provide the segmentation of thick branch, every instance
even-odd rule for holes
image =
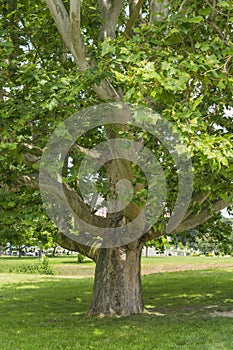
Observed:
[[[120,102],[123,100],[123,96],[121,92],[116,90],[107,78],[103,80],[102,80],[100,84],[98,85],[95,84],[93,87],[94,90],[100,99],[104,101],[108,101],[108,100]]]
[[[77,216],[77,217],[81,219],[87,223],[97,228],[100,227],[102,228],[113,227],[112,219],[110,214],[108,218],[105,218],[98,216],[92,214],[91,211],[77,192],[70,188],[67,184],[59,182],[52,178],[48,174],[46,181],[43,175],[43,183],[40,183],[40,188],[44,191],[53,196],[58,202],[64,203],[65,198],[69,205]],[[21,177],[22,178],[18,179],[17,186],[25,185],[30,188],[35,189],[39,189],[39,179],[38,174],[32,174]]]
[[[88,67],[88,66],[85,55],[85,49],[81,34],[80,27],[80,0],[70,0],[70,23],[71,41],[72,41],[75,52],[78,58],[78,63],[80,68],[84,70]]]
[[[115,35],[116,28],[118,21],[119,16],[123,7],[125,1],[123,0],[99,0],[99,6],[102,19],[102,25],[100,29],[99,36],[99,38],[102,42],[105,38],[110,37],[112,38],[116,36]]]
[[[62,184],[49,176],[46,182],[40,183],[40,187],[42,190],[55,197],[57,201],[64,205],[64,201],[66,200],[68,204],[72,209],[75,215],[82,220],[92,226],[97,228],[99,227],[103,228],[112,227],[112,222],[111,217],[105,218],[98,216],[92,214],[91,211],[77,192],[70,188],[69,188],[67,184],[63,183]],[[83,229],[80,222],[80,230],[84,230]],[[99,236],[101,235],[99,232]]]
[[[178,226],[172,233],[180,233],[192,228],[194,228],[210,219],[215,213],[220,211],[230,205],[231,204],[223,200],[219,200],[215,202],[211,208],[206,208],[199,214],[194,215],[196,214],[191,215]]]
[[[61,34],[63,40],[66,46],[71,52],[79,68],[83,70],[86,66],[86,63],[83,58],[83,52],[81,47],[76,43],[74,47],[74,45],[72,39],[70,27],[70,19],[62,1],[63,0],[45,0],[45,1],[49,8],[52,16],[60,34]],[[72,4],[72,9],[76,9],[73,3],[71,0]],[[77,11],[76,13],[75,20],[77,19]]]
[[[55,238],[57,243],[62,247],[69,250],[78,252],[81,254],[85,255],[85,256],[90,258],[95,261],[96,261],[98,254],[98,248],[87,246],[81,244],[75,240],[72,239],[65,234],[60,231],[58,231]]]
[[[209,195],[209,193],[198,193],[193,196],[191,201],[191,205],[194,204],[201,205],[208,199]],[[187,219],[193,212],[192,210],[188,210],[185,216],[184,217],[183,221]]]
[[[50,10],[52,16],[65,45],[71,52],[78,67],[82,70],[88,69],[89,67],[85,54],[85,47],[81,36],[80,25],[80,0],[70,0],[70,18],[67,12],[62,1],[63,0],[45,0]],[[108,36],[114,36],[118,18],[125,1],[121,0],[109,1],[101,0],[99,1],[103,22],[100,31],[103,39]],[[115,101],[122,101],[122,96],[121,92],[116,90],[109,81],[108,79],[104,79],[99,85],[94,84],[93,88],[100,99],[106,101],[110,100]]]
[[[150,0],[150,22],[157,21],[162,21],[164,17],[166,17],[168,10],[167,8],[168,2],[167,0],[161,1],[160,2],[157,0]]]
[[[137,19],[143,4],[145,0],[139,0],[136,5],[132,14],[130,17],[125,30],[125,34],[126,36],[130,36],[131,31],[135,23],[136,19]]]
[[[146,242],[151,241],[164,235],[164,232],[156,231],[155,231],[153,227],[145,234],[145,235],[140,238],[140,242],[142,245],[143,246]]]

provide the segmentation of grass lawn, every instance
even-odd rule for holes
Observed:
[[[233,263],[231,258],[196,258],[193,269],[204,265],[203,269],[182,271],[192,263],[191,257],[184,258],[176,257],[143,259],[143,269],[148,273],[155,269],[154,273],[143,275],[143,287],[144,301],[149,313],[137,316],[107,319],[95,318],[87,318],[85,314],[90,303],[93,285],[93,277],[87,277],[84,269],[94,269],[93,263],[76,264],[74,257],[70,258],[50,259],[55,266],[82,266],[78,278],[66,275],[46,276],[26,274],[0,273],[0,309],[1,313],[0,332],[0,350],[35,350],[40,349],[47,350],[60,349],[69,350],[83,349],[124,350],[185,349],[190,350],[233,349],[233,318],[228,316],[233,316]],[[0,262],[0,271],[4,271],[3,264],[12,266],[20,260],[2,258]],[[161,271],[179,268],[177,272],[158,272],[158,264],[162,265]]]
[[[221,268],[219,269],[233,268],[233,257],[207,257],[203,256],[199,257],[186,256],[188,257],[179,256],[171,257],[173,256],[165,257],[154,257],[142,258],[142,274],[149,274],[157,272],[168,272],[188,270],[199,270],[209,268]],[[95,265],[94,262],[89,259],[85,258],[84,262],[80,263],[77,263],[77,255],[66,256],[50,257],[49,262],[54,268],[56,275],[62,275],[80,277],[93,277]],[[5,272],[18,272],[19,267],[23,265],[34,264],[39,261],[39,258],[31,257],[23,257],[19,259],[18,257],[4,257],[0,257],[0,273]]]

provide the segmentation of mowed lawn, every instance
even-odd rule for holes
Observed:
[[[72,350],[79,349],[86,350],[93,349],[116,350],[131,349],[135,350],[172,349],[204,350],[215,349],[233,349],[233,258],[175,257],[143,259],[143,269],[146,274],[143,277],[143,293],[147,313],[123,318],[87,318],[85,314],[90,303],[93,285],[93,276],[94,264],[88,261],[77,265],[74,257],[50,259],[57,272],[63,274],[52,276],[45,276],[4,272],[4,267],[13,269],[14,264],[22,264],[27,259],[0,259],[0,324],[0,350],[68,349]],[[74,276],[74,267],[79,272]],[[28,258],[27,263],[34,260]],[[62,270],[62,265],[67,270]],[[67,272],[71,269],[71,275]]]

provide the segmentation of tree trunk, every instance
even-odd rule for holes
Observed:
[[[141,279],[141,255],[142,247],[136,243],[133,243],[134,247],[123,247],[104,249],[100,249],[96,265],[93,298],[88,315],[110,316],[115,315],[121,315],[119,316],[143,313],[144,309],[142,294]]]

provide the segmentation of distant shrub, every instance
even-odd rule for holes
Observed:
[[[78,252],[77,261],[79,263],[83,262],[83,261],[85,258],[85,256],[79,253]]]
[[[214,257],[216,255],[212,253],[209,253],[205,255],[208,257]]]
[[[50,266],[49,259],[46,257],[44,257],[44,259],[39,261],[39,262],[31,264],[23,264],[20,266],[10,269],[10,272],[25,273],[31,274],[35,274],[54,275],[55,273],[55,271],[51,265]]]

